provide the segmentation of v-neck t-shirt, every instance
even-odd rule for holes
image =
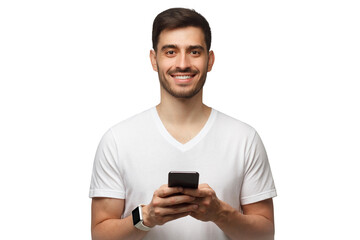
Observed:
[[[180,143],[166,130],[159,116],[155,107],[145,111],[119,123],[108,130],[100,141],[95,157],[89,196],[125,199],[125,208],[122,217],[129,216],[134,208],[140,204],[149,204],[155,191],[162,185],[167,183],[169,171],[197,171],[200,175],[199,182],[208,184],[216,193],[217,197],[241,212],[241,205],[244,205],[275,197],[276,191],[270,167],[264,146],[257,132],[250,126],[242,122],[213,109],[206,123],[196,136],[184,144]],[[188,216],[153,228],[143,239],[228,239],[224,233],[212,222],[202,222]]]

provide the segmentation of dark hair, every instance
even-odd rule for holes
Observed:
[[[188,27],[190,26],[197,27],[201,28],[204,34],[207,49],[209,52],[211,45],[211,32],[209,24],[205,18],[194,10],[189,9],[185,8],[171,8],[164,11],[157,15],[153,23],[152,37],[153,49],[157,52],[157,46],[159,39],[160,34],[163,30],[167,29],[168,30],[172,30],[178,28]]]

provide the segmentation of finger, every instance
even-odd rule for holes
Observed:
[[[199,206],[195,204],[182,204],[174,207],[170,207],[162,208],[162,216],[175,215],[183,213],[191,212],[197,210]]]
[[[175,207],[171,207],[163,208],[157,207],[159,208],[154,209],[152,214],[153,218],[157,219],[156,222],[160,223],[160,225],[164,218],[183,214],[188,214],[192,211],[195,211],[198,207],[197,205],[193,205],[186,204],[182,205],[179,205]]]
[[[153,207],[172,207],[177,205],[182,204],[190,203],[195,200],[195,197],[184,195],[178,195],[174,196],[162,198],[158,197],[153,198],[152,203]]]
[[[195,200],[191,202],[191,204],[202,205],[203,202],[205,198],[201,197],[197,197],[199,198],[195,198]]]
[[[206,183],[201,183],[203,184],[199,184],[198,187],[199,189],[206,188],[210,188],[210,186]]]
[[[163,185],[162,187],[155,191],[154,195],[155,195],[162,198],[165,197],[178,193],[180,193],[184,190],[183,189],[182,187],[171,187],[171,188],[166,185]]]
[[[187,189],[183,189],[182,193],[186,195],[198,198],[209,196],[209,195],[211,191],[212,190],[207,188],[199,189],[193,189],[185,188]]]
[[[171,196],[166,198],[162,198],[162,206],[172,206],[187,203],[189,203],[193,202],[196,198],[192,196],[184,195],[178,195],[174,196]]]

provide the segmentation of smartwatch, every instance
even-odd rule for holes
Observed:
[[[151,230],[151,228],[146,226],[143,224],[142,207],[144,205],[139,205],[132,211],[133,225],[138,229],[143,231],[147,231]]]

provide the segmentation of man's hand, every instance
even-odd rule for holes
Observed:
[[[248,205],[243,205],[242,207],[244,214],[233,208],[228,204],[218,199],[214,190],[208,184],[200,184],[198,189],[184,189],[181,193],[197,198],[192,202],[198,205],[198,209],[192,211],[190,215],[195,218],[202,221],[212,221],[231,239],[254,239],[258,240],[263,239],[270,240],[274,239],[274,229],[273,208],[272,199],[268,199]]]
[[[215,222],[219,216],[221,212],[222,208],[222,201],[219,200],[216,195],[215,191],[207,184],[200,184],[197,189],[184,189],[182,192],[183,194],[197,198],[193,201],[193,203],[198,205],[198,208],[192,211],[190,215],[195,218],[202,221],[211,221]]]
[[[144,224],[149,227],[153,227],[157,225],[162,225],[169,221],[171,221],[189,215],[190,213],[198,208],[198,204],[191,204],[196,198],[191,196],[185,195],[174,195],[182,192],[183,188],[179,187],[175,187],[169,188],[167,184],[162,186],[157,190],[154,193],[152,200],[149,205],[143,206],[143,214]]]

